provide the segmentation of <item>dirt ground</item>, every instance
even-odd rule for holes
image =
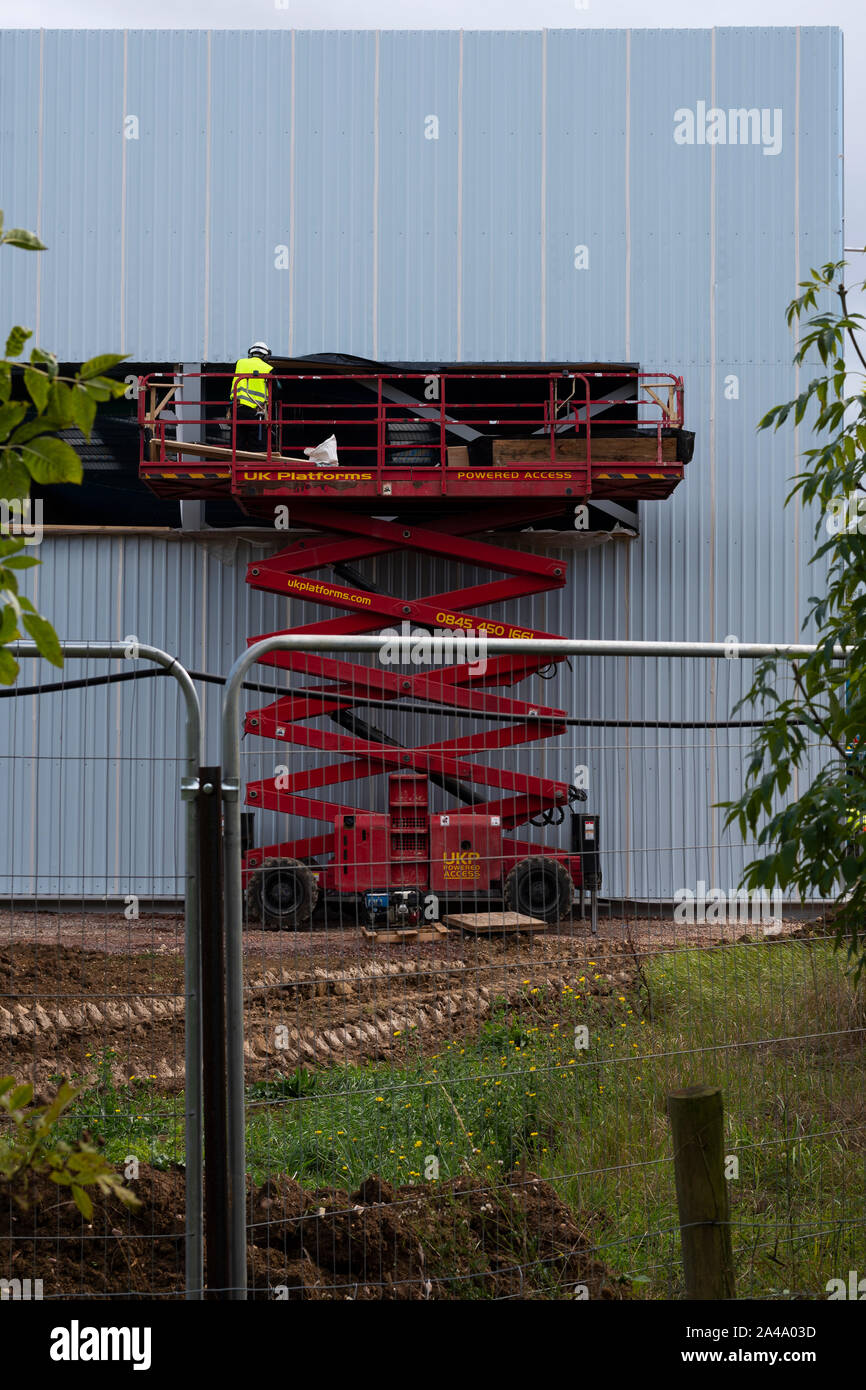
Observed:
[[[479,1185],[470,1177],[393,1189],[373,1175],[353,1193],[331,1188],[307,1190],[285,1177],[248,1190],[248,1277],[250,1298],[335,1300],[578,1297],[621,1299],[629,1289],[593,1257],[583,1224],[558,1197],[552,1187],[528,1171],[514,1171],[495,1187]],[[142,1165],[135,1189],[144,1205],[132,1214],[115,1198],[95,1199],[92,1224],[85,1223],[73,1202],[52,1183],[40,1180],[30,1189],[26,1210],[17,1204],[5,1185],[0,1186],[0,1268],[8,1279],[42,1279],[44,1298],[84,1297],[175,1298],[183,1296],[184,1177],[179,1170],[161,1171]]]
[[[617,996],[638,985],[645,960],[657,953],[759,936],[760,928],[685,927],[660,919],[602,918],[598,937],[577,919],[533,936],[478,936],[453,932],[435,942],[372,943],[356,929],[318,929],[302,933],[245,933],[245,1048],[250,1081],[302,1068],[401,1058],[474,1033],[497,1009],[542,1010],[565,995]],[[594,1258],[603,1211],[588,1219],[568,1208],[550,1185],[521,1169],[490,1184],[468,1177],[391,1189],[372,1176],[354,1193],[330,1189],[306,1190],[288,1176],[248,1190],[248,1273],[251,1297],[258,1299],[628,1298],[631,1291]],[[182,1087],[184,1074],[183,921],[178,917],[155,917],[131,923],[116,915],[0,913],[0,1072],[33,1079],[40,1099],[65,1075],[87,1083],[108,1072],[116,1083],[147,1076],[169,1092]],[[64,1191],[37,1178],[21,1208],[7,1184],[0,1184],[0,1270],[5,1278],[42,1279],[44,1297],[182,1297],[184,1250],[184,1175],[181,1169],[157,1170],[143,1163],[134,1188],[145,1204],[131,1213],[111,1197],[96,1200],[93,1221],[86,1224]],[[792,920],[768,928],[775,939],[809,931]]]
[[[453,931],[436,942],[384,944],[366,939],[357,929],[317,929],[301,933],[245,932],[245,1046],[249,1079],[294,1069],[395,1058],[410,1044],[427,1048],[453,1038],[471,1036],[496,1007],[525,1003],[532,992],[545,997],[571,991],[606,995],[633,985],[645,958],[659,952],[759,936],[760,927],[679,925],[661,918],[601,919],[596,937],[581,920],[567,921],[536,936],[477,936]],[[93,1081],[101,1061],[117,1083],[145,1075],[170,1090],[181,1086],[184,1074],[183,919],[155,917],[130,924],[121,915],[0,913],[0,1069],[43,1087],[60,1074]],[[762,930],[773,936],[788,936],[803,926],[789,920]]]

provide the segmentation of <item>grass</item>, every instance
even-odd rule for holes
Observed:
[[[600,1257],[616,1273],[632,1277],[638,1297],[667,1297],[681,1294],[676,1208],[665,1097],[673,1089],[700,1081],[720,1084],[725,1100],[734,1245],[740,1296],[822,1295],[828,1279],[866,1268],[864,1233],[866,1089],[863,1084],[864,1003],[828,942],[753,943],[663,954],[646,965],[640,990],[601,998],[586,993],[591,966],[555,999],[528,982],[519,1007],[496,1006],[478,1035],[422,1056],[407,1043],[400,1062],[281,1075],[248,1088],[247,1141],[249,1166],[257,1180],[287,1172],[309,1187],[332,1185],[351,1190],[373,1172],[393,1184],[441,1180],[467,1172],[492,1183],[521,1163],[549,1179],[574,1210],[583,1214]],[[182,1159],[182,1106],[144,1078],[117,1090],[104,1070],[100,1083],[80,1099],[73,1123],[101,1133],[113,1162],[132,1154],[156,1164]]]
[[[762,1297],[823,1294],[828,1279],[866,1265],[864,1234],[864,1015],[863,996],[844,975],[843,962],[829,944],[796,941],[661,955],[647,971],[646,1022],[639,1046],[629,1060],[613,1039],[597,1038],[596,1085],[583,1087],[573,1098],[551,1094],[549,1111],[564,1139],[543,1169],[564,1196],[574,1206],[603,1216],[597,1233],[603,1259],[622,1273],[638,1274],[649,1297],[681,1293],[675,1196],[664,1098],[672,1089],[702,1082],[721,1086],[726,1110],[726,1151],[732,1158],[729,1188],[739,1295]]]

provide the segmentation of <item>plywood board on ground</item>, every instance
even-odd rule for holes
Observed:
[[[448,927],[475,934],[526,932],[534,933],[546,930],[548,925],[544,920],[514,912],[487,912],[468,914],[452,914],[445,916],[443,920]]]
[[[446,937],[449,933],[447,928],[440,923],[434,923],[422,928],[408,929],[373,930],[365,927],[361,928],[362,934],[366,939],[383,944],[389,944],[410,941],[414,943],[436,941]]]

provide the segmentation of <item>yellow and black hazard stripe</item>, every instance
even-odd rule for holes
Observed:
[[[669,479],[672,475],[671,473],[651,472],[594,472],[594,477],[598,479],[615,481],[622,480],[632,481],[665,480]]]
[[[231,475],[230,470],[209,471],[186,471],[182,472],[176,471],[158,470],[149,468],[145,476],[149,478],[160,478],[174,481],[201,480],[205,481],[230,479]]]

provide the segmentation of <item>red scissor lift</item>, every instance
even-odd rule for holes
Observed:
[[[678,376],[603,365],[488,366],[350,370],[343,359],[275,362],[266,415],[253,441],[226,404],[231,376],[143,377],[139,398],[142,477],[162,496],[233,499],[250,515],[271,517],[287,504],[291,529],[303,531],[278,554],[247,567],[251,587],[338,610],[336,615],[292,629],[295,634],[321,637],[394,631],[526,638],[556,636],[487,614],[488,608],[566,585],[565,562],[494,543],[494,534],[540,524],[559,530],[584,525],[593,501],[667,497],[682,479],[693,439],[683,427],[683,386]],[[369,920],[405,926],[436,915],[442,898],[505,906],[551,923],[570,911],[574,890],[589,891],[594,911],[601,880],[597,815],[572,810],[587,794],[568,782],[488,764],[482,755],[562,736],[567,711],[495,692],[555,666],[549,657],[513,655],[486,658],[458,646],[453,662],[410,670],[305,651],[271,652],[264,660],[304,682],[246,717],[246,731],[325,756],[322,762],[247,785],[247,805],[323,824],[325,829],[245,852],[244,877],[250,914],[275,927],[308,923],[318,899],[365,904]],[[423,595],[393,595],[372,584],[353,568],[355,562],[404,552],[493,572],[494,578]],[[473,723],[476,731],[407,746],[369,722],[369,713],[407,706]],[[572,813],[570,850],[527,836],[523,827],[558,825]],[[348,786],[387,778],[387,810],[371,810],[372,796],[347,799]],[[303,454],[334,434],[340,463],[317,468]],[[431,812],[430,785],[447,794],[448,809]]]

